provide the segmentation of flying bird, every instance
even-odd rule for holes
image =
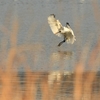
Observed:
[[[63,26],[62,25],[58,19],[56,19],[54,14],[50,14],[50,16],[48,18],[48,24],[49,24],[51,29],[54,34],[60,37],[63,36],[64,40],[59,43],[58,46],[60,46],[65,42],[73,44],[76,39],[75,40],[75,36],[73,30],[71,28],[69,23],[67,22],[66,21],[66,26],[67,27]]]

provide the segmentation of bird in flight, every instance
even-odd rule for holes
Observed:
[[[63,26],[62,25],[58,19],[56,19],[54,14],[50,14],[50,16],[48,18],[48,24],[49,24],[51,29],[54,34],[60,37],[63,36],[64,40],[59,43],[58,46],[60,46],[65,42],[73,44],[76,39],[75,38],[74,32],[73,31],[70,26],[68,22],[66,22],[66,26],[67,27]]]

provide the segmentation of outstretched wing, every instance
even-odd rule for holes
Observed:
[[[59,36],[61,35],[60,32],[63,28],[63,27],[59,20],[58,20],[53,16],[55,15],[50,15],[48,18],[48,24],[49,24],[51,29],[53,33]]]

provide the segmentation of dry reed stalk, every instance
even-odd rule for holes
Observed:
[[[80,81],[78,80],[82,79],[82,73],[84,72],[81,72],[85,69],[83,69],[80,71],[79,71],[80,73],[79,75],[77,71],[77,70],[81,70],[79,69],[81,68],[76,67],[76,72],[75,81],[74,87],[75,85],[74,92],[74,99],[77,100],[81,100],[79,99],[83,98],[85,100],[91,100],[92,98],[91,99],[92,86],[94,79],[96,75],[96,72],[90,72],[88,73],[86,78],[84,82],[83,83],[81,82],[80,84],[77,82],[76,81]],[[90,58],[88,62],[88,66],[91,67],[92,70],[96,71],[98,65],[100,65],[99,61],[100,62],[99,58],[100,60],[100,49],[99,40],[95,48],[94,47],[94,51],[93,49],[90,55]],[[95,13],[98,11],[97,1],[95,2],[96,1],[92,1],[92,5],[95,7],[93,7],[94,13],[95,16],[97,21],[99,20],[99,13]],[[85,61],[83,64],[83,68],[84,67],[84,65]],[[99,54],[99,57],[96,56]],[[82,85],[83,84],[83,88],[82,90]],[[78,90],[78,93],[75,92]],[[83,93],[83,97],[82,97],[82,93]],[[84,50],[86,51],[85,48]],[[81,64],[80,66],[82,66]],[[81,85],[81,89],[80,87]],[[94,2],[96,3],[93,3]]]
[[[3,73],[6,75],[2,75],[2,80],[1,78],[2,83],[2,87],[1,100],[12,100],[13,93],[12,90],[13,92],[12,85],[12,81],[11,83],[12,78],[10,73],[12,72],[8,73],[10,72],[5,72],[7,73]]]
[[[77,66],[76,67],[75,74],[74,87],[74,100],[81,100],[82,96],[82,88],[83,90],[82,86],[83,82],[82,84],[83,80],[83,76],[84,68],[84,64],[80,62],[79,62]]]
[[[51,92],[50,94],[49,88],[48,79],[48,75],[44,75],[46,76],[43,76],[41,83],[41,87],[42,95],[42,100],[50,100]]]
[[[12,100],[13,92],[12,93],[13,89],[13,82],[12,84],[13,75],[12,66],[13,68],[14,59],[16,54],[16,50],[15,49],[11,49],[9,52],[8,58],[5,71],[2,76],[2,88],[3,86],[2,91],[1,100]]]
[[[91,54],[90,54],[90,58],[88,62],[88,66],[91,67],[92,71],[94,71],[94,72],[90,72],[88,73],[84,83],[84,97],[86,97],[86,100],[91,100],[92,99],[92,85],[93,85],[93,82],[96,76],[96,73],[97,73],[97,67],[100,65],[100,44],[99,44],[100,42],[98,41],[97,45],[95,47],[94,50],[92,50]],[[99,39],[100,40],[100,39]]]
[[[86,97],[86,100],[92,100],[93,97],[91,91],[92,93],[92,86],[94,79],[96,75],[97,68],[100,64],[100,39],[98,39],[98,42],[94,49],[94,51],[93,49],[90,55],[90,59],[88,63],[88,66],[92,68],[91,69],[95,71],[96,72],[89,72],[86,79],[84,83],[84,97]],[[92,3],[92,5],[94,12],[93,10],[95,18],[95,19],[98,24],[100,24],[99,19],[100,19],[99,16],[100,15],[97,1],[92,0],[94,1],[90,2]]]
[[[79,100],[83,97],[82,96],[83,91],[82,93],[83,89],[83,80],[84,68],[86,64],[86,59],[87,61],[86,57],[87,58],[88,51],[89,53],[90,42],[86,44],[82,51],[80,56],[79,57],[79,62],[77,62],[77,64],[75,68],[75,75],[74,80],[75,78],[74,83],[74,100]]]
[[[88,73],[86,78],[84,82],[83,81],[82,79],[85,78],[83,76],[85,64],[86,63],[86,59],[85,55],[86,57],[89,49],[89,47],[86,48],[88,49],[84,48],[83,51],[82,56],[81,56],[80,55],[80,60],[83,62],[79,62],[77,66],[76,67],[75,72],[75,76],[74,91],[74,99],[77,100],[81,100],[79,99],[84,98],[85,100],[89,100],[93,99],[91,98],[92,86],[94,79],[96,75],[96,72],[91,72],[91,71],[89,72]],[[88,66],[91,67],[92,71],[93,71],[93,70],[96,71],[98,65],[100,65],[99,61],[100,62],[99,58],[100,59],[100,53],[99,48],[100,50],[99,40],[95,48],[94,47],[94,51],[93,49],[90,55],[90,58],[88,62]],[[81,58],[81,57],[84,57],[85,58]],[[98,55],[99,53],[99,56],[96,55]]]
[[[26,69],[26,83],[25,88],[26,86],[25,96],[25,100],[36,100],[36,89],[37,87],[35,85],[35,80],[33,76],[34,76],[32,72],[30,72],[32,71],[28,69],[27,71]],[[33,96],[33,94],[34,94],[34,95]]]
[[[88,73],[85,80],[84,79],[84,83],[83,88],[84,86],[83,93],[83,98],[82,96],[83,100],[91,100],[92,98],[91,99],[92,93],[92,86],[96,73],[97,72],[88,72]]]
[[[39,78],[41,74],[39,73],[33,73],[28,66],[26,69],[26,73],[25,77],[26,75],[25,86],[25,91],[23,95],[23,100],[36,100],[36,95],[37,87],[37,83],[36,85],[38,78],[39,80]]]
[[[14,93],[13,90],[14,92],[13,88],[14,84],[13,85],[12,79],[15,77],[13,76],[14,74],[13,70],[16,53],[16,51],[17,51],[15,47],[16,47],[16,41],[17,43],[16,37],[17,37],[19,22],[18,24],[18,20],[16,17],[13,21],[12,26],[11,39],[10,37],[11,41],[12,42],[10,42],[12,47],[14,47],[9,50],[7,59],[6,68],[2,76],[2,87],[1,100],[12,100],[13,98]],[[6,30],[7,32],[9,31],[7,30]]]
[[[98,23],[98,25],[100,25],[100,17],[99,17],[100,16],[99,4],[97,0],[92,0],[91,3],[93,9],[93,13],[94,13],[95,19],[97,24]],[[99,28],[99,27],[98,27]],[[100,30],[100,29],[99,30]]]

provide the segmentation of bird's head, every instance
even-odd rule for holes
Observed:
[[[52,16],[55,18],[55,14],[49,14]]]
[[[68,25],[69,27],[70,25],[67,21],[66,26]]]
[[[70,25],[67,21],[66,26],[68,28],[70,28]]]

